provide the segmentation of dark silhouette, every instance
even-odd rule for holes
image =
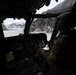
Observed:
[[[50,66],[50,70],[51,70],[49,73],[49,75],[66,75],[64,74],[69,75],[69,74],[72,75],[74,72],[75,74],[76,68],[75,70],[76,64],[75,60],[76,54],[75,55],[76,44],[75,46],[76,38],[76,34],[75,36],[76,32],[76,28],[75,30],[76,23],[75,19],[76,15],[75,16],[74,12],[72,13],[73,10],[75,5],[74,4],[72,11],[70,12],[66,12],[58,16],[58,19],[56,23],[55,29],[53,35],[55,32],[55,34],[51,43],[50,44],[49,48],[50,46],[50,48],[47,52],[42,48],[41,47],[38,51],[43,57]],[[58,33],[60,30],[60,34],[58,34]],[[58,35],[57,37],[57,33]]]

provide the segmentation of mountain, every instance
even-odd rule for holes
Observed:
[[[55,24],[55,22],[56,18],[39,18],[35,20],[32,24],[30,28],[30,32],[36,32],[34,31],[38,32],[36,31],[42,31],[51,32]]]
[[[53,8],[48,10],[45,12],[42,13],[44,14],[51,13],[56,14],[57,13],[61,13],[67,11],[69,11],[75,2],[75,0],[64,0],[64,1]]]
[[[14,23],[10,24],[8,28],[10,29],[13,28],[24,28],[25,26],[26,25],[22,22],[23,23]]]
[[[55,24],[55,22],[56,18],[37,18],[39,19],[35,19],[31,25],[30,28],[30,32],[37,31],[35,32],[39,31],[42,31],[51,32]],[[8,25],[7,29],[9,30],[10,29],[14,30],[15,29],[24,29],[25,25],[25,23],[23,22],[19,22],[21,23],[12,23]],[[4,25],[3,24],[3,29],[5,29]]]

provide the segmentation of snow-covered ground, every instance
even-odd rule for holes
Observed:
[[[8,31],[7,29],[6,31],[2,31],[4,32],[4,36],[7,37],[16,36],[20,34],[21,32],[23,35],[23,31],[21,30],[10,30]]]
[[[4,31],[4,36],[7,37],[16,36],[20,34],[21,32],[23,34],[24,33],[23,30],[11,30],[7,31]],[[36,33],[34,34],[41,33],[46,33],[47,37],[47,41],[49,41],[51,37],[51,34],[53,33],[47,33],[43,31],[44,32],[30,32],[32,33]]]

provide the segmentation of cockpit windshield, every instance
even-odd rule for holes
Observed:
[[[29,33],[46,33],[48,38],[47,39],[49,42],[50,37],[49,37],[52,33],[53,28],[55,24],[56,17],[51,17],[53,18],[34,18],[34,19],[31,25],[29,31],[30,29]],[[4,35],[5,37],[16,36],[20,34],[24,34],[24,31],[26,20],[22,19],[24,18],[19,19],[15,18],[17,19],[10,18],[8,18],[4,20],[2,24]],[[70,10],[73,5],[75,2],[75,0],[58,0],[58,2],[54,2],[54,0],[52,0],[49,6],[45,6],[45,4],[41,9],[37,10],[38,11],[34,14],[56,14],[65,12]]]

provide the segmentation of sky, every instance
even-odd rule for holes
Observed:
[[[47,9],[52,9],[54,7],[58,4],[64,1],[65,0],[58,0],[58,2],[54,1],[56,0],[51,0],[50,5],[49,6],[45,6],[45,5],[41,8],[38,10],[37,10],[36,14],[41,14],[43,12],[49,10]],[[13,18],[6,18],[8,19],[4,20],[4,24],[8,25],[9,24],[15,22],[25,22],[25,20],[23,19],[17,20],[19,19],[14,20]]]
[[[47,9],[51,9],[60,3],[64,1],[65,0],[58,0],[58,2],[54,1],[56,0],[51,0],[50,5],[48,6],[44,5],[41,9],[37,10],[36,14],[41,14],[43,12],[49,10]]]

